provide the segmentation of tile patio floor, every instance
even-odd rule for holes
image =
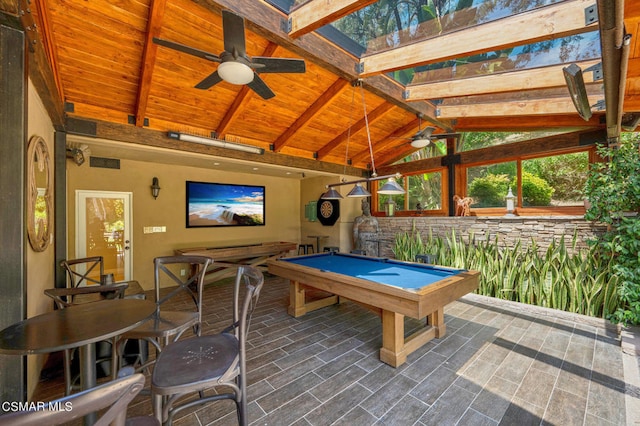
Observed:
[[[600,320],[469,295],[447,306],[445,310],[447,333],[444,338],[433,340],[410,356],[407,363],[397,369],[378,361],[381,327],[378,317],[363,307],[350,302],[325,308],[296,319],[287,314],[288,282],[278,277],[268,276],[253,320],[249,342],[249,412],[252,425],[402,425],[640,425],[640,386],[638,356],[626,354],[621,350],[619,331]],[[204,309],[204,332],[220,330],[228,317],[232,285],[227,281],[206,286]],[[224,400],[187,413],[175,421],[175,425],[232,425],[237,423],[233,403]],[[61,378],[39,383],[34,400],[44,400],[62,396]],[[151,413],[149,397],[141,394],[129,407],[129,416]],[[407,329],[419,322],[407,319]]]

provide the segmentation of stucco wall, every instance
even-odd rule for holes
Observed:
[[[315,201],[317,202],[322,194],[326,189],[326,185],[340,181],[341,178],[331,177],[317,177],[303,180],[301,186],[301,211],[300,215],[301,225],[301,242],[317,244],[315,238],[309,238],[310,235],[323,235],[327,237],[320,240],[320,247],[329,246],[334,246],[339,247],[341,252],[350,252],[353,243],[351,237],[352,233],[353,219],[361,213],[360,206],[360,199],[350,198],[345,197],[339,201],[340,215],[336,223],[332,226],[324,226],[318,220],[311,222],[304,217],[304,206],[310,202]],[[351,189],[346,187],[336,187],[337,190],[343,192],[343,197],[346,192],[345,188]],[[357,178],[347,176],[343,178],[347,180],[353,180]]]
[[[387,257],[393,257],[393,242],[397,233],[410,231],[415,227],[420,233],[423,240],[427,238],[430,232],[436,236],[448,236],[454,229],[457,236],[467,240],[472,236],[478,241],[489,239],[493,241],[497,238],[499,242],[509,246],[514,244],[518,239],[526,246],[534,239],[541,250],[546,249],[554,239],[558,243],[563,235],[566,246],[570,248],[575,234],[577,235],[576,248],[587,248],[587,241],[605,230],[603,225],[587,221],[582,216],[518,217],[511,218],[501,217],[472,217],[378,217],[381,237],[388,242],[381,247],[381,255]]]
[[[75,190],[117,191],[133,193],[133,222],[132,226],[133,276],[145,289],[153,289],[153,257],[173,254],[175,248],[234,245],[273,241],[300,241],[300,180],[220,171],[199,168],[121,159],[119,169],[111,169],[90,167],[88,162],[79,167],[68,160],[67,167],[67,195],[68,257],[75,257]],[[239,184],[264,185],[266,202],[266,226],[195,228],[185,228],[185,184],[186,180]],[[153,177],[158,177],[161,189],[157,200],[152,197],[150,189]],[[166,232],[144,234],[143,227],[166,227]]]
[[[43,294],[45,289],[54,287],[55,277],[55,252],[53,240],[43,252],[34,252],[26,239],[25,241],[27,247],[26,256],[27,270],[26,274],[27,284],[27,317],[31,317],[53,309],[52,300]],[[47,113],[33,85],[29,81],[28,92],[28,137],[30,138],[35,135],[41,136],[46,142],[49,152],[52,171],[54,170],[54,129]],[[34,391],[39,379],[40,370],[45,358],[43,355],[30,355],[27,360],[27,395],[30,396]],[[52,226],[51,235],[55,232]]]

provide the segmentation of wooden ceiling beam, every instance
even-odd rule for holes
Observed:
[[[42,30],[49,26],[45,13],[46,5],[40,0],[35,5],[24,0],[14,1],[0,0],[0,23],[7,21],[7,24],[23,31],[28,42],[28,68],[29,76],[56,130],[62,130],[64,126],[64,118],[63,99],[59,90],[59,79],[51,66],[47,50],[50,46],[50,40],[43,38]]]
[[[504,92],[464,96],[444,99],[440,105],[453,106],[453,105],[484,104],[524,101],[542,99],[555,99],[567,97],[569,93],[567,86],[557,87],[527,90],[515,92]],[[602,82],[586,84],[586,89],[588,97],[600,97],[600,100],[604,95]]]
[[[304,111],[292,125],[288,127],[286,131],[279,136],[273,143],[275,152],[279,152],[289,143],[293,136],[311,120],[329,106],[336,97],[341,94],[344,89],[348,85],[348,81],[338,78],[321,96],[316,99],[311,106]]]
[[[626,96],[625,98],[624,105],[624,111],[627,112],[640,112],[640,95],[634,95],[630,96]]]
[[[157,46],[152,39],[159,36],[165,12],[166,0],[151,0],[150,8],[143,50],[136,103],[135,120],[136,126],[143,127],[148,102],[153,72],[155,66],[157,54]]]
[[[55,35],[50,23],[49,10],[43,0],[37,0],[34,5],[37,11],[37,18],[40,25],[40,30],[37,34],[41,37],[44,50],[46,56],[53,74],[53,78],[61,100],[65,99],[63,87],[60,78],[59,64],[56,46]]]
[[[569,64],[550,66],[542,68],[528,69],[469,77],[461,79],[419,84],[408,86],[406,92],[406,101],[435,99],[501,92],[512,92],[524,90],[566,86],[562,69]],[[600,63],[600,59],[579,62],[575,63],[584,70],[593,65]],[[594,82],[592,72],[584,73],[585,84]]]
[[[569,151],[573,151],[599,143],[606,143],[606,133],[604,129],[574,132],[561,134],[519,142],[460,152],[460,165],[471,165],[479,163],[489,163],[512,159],[518,157],[534,157],[544,154],[560,153]],[[381,167],[378,172],[383,175],[396,173],[409,174],[436,169],[442,166],[442,157],[436,157],[411,162]]]
[[[573,128],[596,127],[602,126],[600,118],[604,113],[594,113],[592,117],[589,121],[585,121],[573,112],[571,114],[552,116],[543,116],[503,117],[492,117],[490,121],[483,117],[465,117],[457,119],[456,124],[456,131],[461,132],[509,132],[538,131],[546,129],[568,129]]]
[[[359,77],[357,71],[358,59],[338,47],[334,43],[315,33],[310,33],[293,40],[284,29],[282,24],[288,17],[264,1],[246,0],[192,0],[193,3],[213,12],[220,14],[222,9],[227,9],[247,18],[245,22],[246,28],[294,53],[300,57],[310,61],[348,81],[354,81]],[[363,83],[364,87],[371,92],[385,100],[398,106],[414,114],[422,114],[426,120],[443,129],[452,130],[451,124],[435,117],[435,107],[432,103],[422,101],[409,104],[403,98],[404,87],[384,74],[367,78]]]
[[[254,162],[316,171],[337,174],[345,174],[355,176],[366,176],[366,172],[358,168],[287,155],[266,151],[261,155],[181,141],[169,138],[165,132],[124,124],[102,121],[67,118],[66,129],[71,134],[129,143],[141,146],[146,146],[218,156]]]
[[[546,116],[560,114],[577,114],[576,109],[571,99],[568,95],[566,98],[555,98],[537,99],[517,100],[489,103],[471,103],[456,105],[441,105],[438,109],[440,116],[444,118],[483,117],[531,116],[540,115]],[[599,100],[603,98],[603,95],[597,96],[592,95],[588,97],[590,105],[594,105]]]
[[[216,132],[219,138],[224,138],[229,129],[237,118],[245,108],[254,93],[247,85],[241,87],[240,91],[226,112],[224,116],[216,128]],[[278,47],[275,43],[269,41],[261,56],[268,57],[273,56]]]
[[[415,133],[420,124],[420,119],[415,119],[389,134],[379,141],[373,144],[374,159],[375,161],[375,153],[384,148],[387,148],[393,139],[404,139],[408,133]],[[370,157],[370,153],[368,147],[366,148],[368,149],[362,150],[353,156],[352,160],[354,164],[364,161]],[[408,145],[410,138],[406,138],[406,140],[397,144],[398,148],[402,148],[402,144],[406,143]],[[382,164],[386,163],[384,159],[379,159]]]
[[[228,133],[229,129],[240,115],[251,98],[254,92],[248,86],[244,85],[240,89],[237,95],[225,113],[225,114],[216,129],[216,134],[218,138],[224,139],[225,135]]]
[[[593,0],[567,0],[567,1],[539,8],[527,12],[457,31],[442,35],[438,37],[373,54],[362,58],[360,64],[362,71],[360,77],[371,76],[396,70],[468,56],[483,52],[526,44],[596,30],[597,23],[585,26],[584,10],[593,4]]]
[[[20,7],[19,5],[20,1],[18,0],[0,0],[0,11],[16,17],[19,15]]]
[[[350,135],[353,135],[366,127],[366,122],[372,123],[383,116],[395,106],[392,104],[385,102],[369,113],[366,120],[363,118],[349,127],[343,133],[336,137],[321,148],[317,153],[317,159],[322,160],[326,157],[335,149],[348,139]]]
[[[327,2],[326,0],[311,0],[289,12],[290,27],[289,36],[293,38],[297,38],[332,22],[377,1],[378,0],[335,0]]]

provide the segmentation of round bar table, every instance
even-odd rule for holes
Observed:
[[[319,246],[320,248],[320,239],[328,238],[330,236],[326,235],[309,235],[306,237],[311,238],[315,238],[316,240],[316,253],[319,253],[320,251]]]
[[[117,336],[136,327],[152,316],[156,308],[155,302],[138,299],[114,299],[81,304],[35,316],[16,323],[0,331],[0,353],[12,355],[42,354],[79,347],[80,357],[80,374],[82,391],[96,386],[96,355],[93,343]],[[85,424],[92,424],[96,416],[90,416],[85,419]]]

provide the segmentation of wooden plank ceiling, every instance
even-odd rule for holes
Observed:
[[[320,162],[366,170],[370,164],[367,122],[376,166],[385,166],[414,150],[406,139],[427,123],[437,127],[436,132],[543,130],[558,128],[583,129],[605,127],[605,111],[595,111],[589,122],[581,119],[573,106],[559,66],[404,87],[385,75],[390,71],[596,29],[598,24],[585,25],[584,11],[594,0],[568,0],[512,17],[357,58],[315,32],[320,27],[369,4],[372,0],[308,1],[288,16],[260,0],[36,0],[31,10],[40,30],[32,36],[44,51],[54,83],[49,83],[50,102],[65,111],[60,126],[64,128],[70,117],[84,122],[111,123],[113,139],[141,128],[162,133],[173,131],[210,135],[264,148],[269,159],[284,158],[281,163],[311,167]],[[266,101],[246,87],[222,82],[205,91],[193,87],[217,68],[218,64],[152,43],[155,36],[219,55],[224,49],[221,11],[225,8],[245,18],[247,55],[305,59],[305,74],[264,74],[260,76],[277,95]],[[640,22],[640,2],[626,1],[624,13],[626,30],[632,36],[623,107],[624,113],[640,112],[640,44],[637,39]],[[594,103],[601,98],[601,82],[592,82],[590,73],[584,73]],[[203,150],[194,144],[166,139],[165,145],[185,150]],[[3,0],[0,4],[5,13],[15,13],[14,2]],[[292,25],[289,33],[282,28],[288,17]],[[598,61],[578,62],[583,69]],[[355,71],[358,64],[364,68],[360,74]],[[361,78],[362,87],[352,84]]]

